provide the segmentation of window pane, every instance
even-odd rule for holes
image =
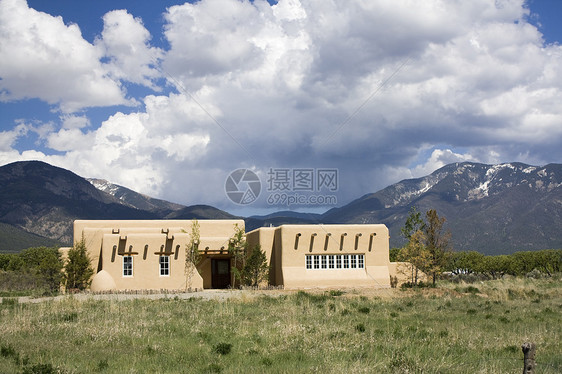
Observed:
[[[364,268],[364,255],[358,255],[358,268]]]
[[[131,256],[124,256],[123,259],[123,276],[132,276],[133,274],[133,257]]]
[[[321,265],[322,269],[326,269],[327,267],[327,256],[323,255],[321,257]]]
[[[306,256],[306,269],[312,269],[312,256]]]
[[[160,275],[163,276],[168,276],[169,274],[169,256],[160,256],[159,260],[160,266]]]
[[[356,268],[357,266],[357,264],[356,255],[352,255],[350,256],[351,258],[351,268]]]
[[[314,258],[314,269],[319,269],[320,265],[320,260],[319,255],[315,255]]]
[[[331,254],[328,258],[328,267],[331,269],[335,268],[334,267],[334,256],[332,255]]]
[[[342,268],[342,255],[337,255],[336,258],[336,268],[338,268],[338,269]]]
[[[343,255],[343,267],[347,269],[348,267],[349,269],[349,255]]]

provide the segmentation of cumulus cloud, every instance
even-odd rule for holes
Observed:
[[[146,86],[158,91],[161,89],[153,82],[161,76],[157,66],[162,56],[162,52],[159,48],[151,47],[149,43],[151,38],[150,32],[144,27],[141,18],[135,18],[125,10],[116,10],[106,13],[103,18],[104,28],[99,39],[97,39],[95,44],[104,50],[104,56],[111,58],[106,67],[113,78],[125,80],[134,83]]]
[[[146,193],[184,203],[207,203],[232,210],[222,190],[228,172],[239,167],[251,167],[263,176],[269,167],[338,167],[342,180],[339,193],[340,204],[403,179],[427,174],[448,163],[460,161],[545,163],[561,159],[562,119],[562,47],[555,44],[545,45],[541,33],[526,20],[530,15],[524,0],[414,1],[281,0],[273,6],[264,1],[206,0],[171,7],[165,11],[163,35],[170,47],[165,51],[156,47],[141,20],[123,10],[111,11],[104,16],[104,27],[93,46],[81,39],[78,27],[22,6],[23,2],[3,1],[4,9],[31,17],[39,27],[56,29],[85,56],[84,69],[64,67],[72,83],[87,72],[100,82],[110,82],[121,103],[126,100],[119,82],[131,82],[157,90],[162,76],[177,92],[136,98],[143,104],[136,113],[115,113],[100,124],[88,123],[87,113],[61,118],[61,126],[44,137],[49,147],[63,154],[44,156],[49,160],[87,176],[102,177]],[[25,82],[38,82],[32,89],[5,66],[14,68],[21,59],[16,52],[14,61],[0,62],[9,79],[0,81],[4,100],[34,96],[65,107],[77,108],[95,103],[57,89],[47,93],[38,91],[52,81],[40,72]],[[2,54],[21,42],[25,51],[51,42],[49,34],[35,34],[23,23],[13,22],[13,27],[2,29]],[[10,140],[19,134],[3,134],[5,152],[10,152]],[[29,40],[22,40],[6,31],[18,27]],[[29,69],[42,69],[39,61]],[[46,57],[43,64],[54,63]]]
[[[89,118],[83,115],[79,116],[75,115],[63,115],[60,119],[62,123],[62,127],[66,129],[72,129],[88,127],[91,124]]]
[[[0,132],[0,152],[12,152],[14,144],[18,138],[23,136],[27,134],[28,130],[27,125],[19,123],[16,127],[15,126],[12,130]]]
[[[430,174],[434,171],[448,164],[458,162],[472,161],[476,161],[474,157],[470,154],[464,154],[456,153],[449,149],[441,150],[443,149],[436,149],[432,151],[430,156],[423,165],[418,165],[412,169],[412,177],[419,177],[424,176]]]
[[[78,25],[74,24],[65,25],[61,17],[53,17],[28,7],[25,0],[1,0],[0,5],[0,78],[0,100],[7,101],[29,98],[39,98],[51,104],[59,105],[63,112],[72,112],[84,107],[117,105],[131,103],[125,97],[120,83],[108,77],[100,61],[102,56],[99,50],[83,39]]]

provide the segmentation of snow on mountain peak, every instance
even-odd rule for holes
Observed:
[[[91,178],[87,178],[88,181],[95,187],[99,190],[100,190],[109,194],[115,196],[115,194],[119,189],[119,187],[106,180],[102,179]]]

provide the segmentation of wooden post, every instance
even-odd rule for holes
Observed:
[[[524,354],[524,367],[523,374],[535,374],[535,359],[536,347],[535,343],[525,342],[522,346],[522,350]]]

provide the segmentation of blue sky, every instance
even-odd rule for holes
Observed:
[[[273,1],[203,0],[192,4],[179,1],[82,1],[0,0],[0,165],[20,160],[39,159],[71,170],[84,177],[103,178],[147,194],[185,204],[209,204],[240,215],[288,209],[323,212],[335,204],[302,203],[285,206],[266,202],[273,193],[334,195],[338,206],[403,179],[423,176],[450,162],[474,161],[487,163],[522,162],[538,165],[560,161],[562,137],[562,25],[562,0],[475,0],[471,1],[431,0],[422,2],[289,0]],[[338,191],[317,190],[310,193],[295,190],[267,191],[269,171],[338,169]],[[231,171],[241,168],[253,170],[262,182],[262,194],[250,205],[235,205],[225,194],[225,182]]]

